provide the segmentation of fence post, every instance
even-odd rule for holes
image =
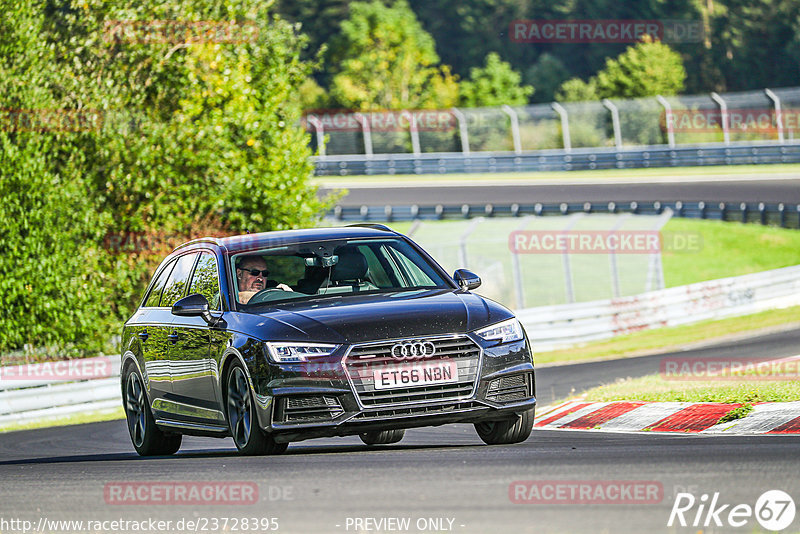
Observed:
[[[466,248],[467,240],[474,230],[477,225],[481,223],[484,219],[483,217],[479,217],[472,220],[459,239],[459,256],[460,268],[468,268],[468,257]]]
[[[373,149],[372,145],[371,132],[369,124],[369,120],[360,112],[356,112],[354,115],[355,119],[358,121],[362,128],[362,133],[364,144],[365,155],[370,158],[373,154]]]
[[[765,88],[765,93],[768,98],[773,102],[774,109],[776,116],[776,125],[779,143],[784,144],[784,131],[783,120],[781,110],[781,102],[779,98],[773,91],[768,88]]]
[[[523,282],[521,262],[519,256],[520,256],[515,247],[512,251],[512,276],[514,280],[514,284],[515,288],[517,309],[525,309],[525,304],[524,286]],[[523,219],[521,224],[516,229],[516,231],[522,231],[530,222],[533,216],[526,216]]]
[[[602,103],[611,113],[613,132],[614,132],[615,144],[617,150],[622,150],[622,142],[620,125],[618,108],[608,99],[603,99]]]
[[[569,254],[569,250],[564,250],[562,253],[562,264],[564,272],[566,297],[569,303],[574,303],[575,301],[574,289]],[[569,232],[578,221],[585,216],[585,213],[581,212],[572,215],[566,227],[561,232]]]
[[[670,103],[661,95],[656,95],[656,98],[665,110],[665,121],[667,130],[668,144],[669,148],[674,148],[675,146],[674,123],[672,111]]]
[[[468,132],[466,118],[460,110],[456,108],[451,108],[450,111],[456,118],[458,122],[459,127],[460,139],[462,148],[462,152],[465,156],[470,154]]]
[[[609,257],[612,282],[612,293],[614,298],[620,297],[620,293],[618,269],[616,254],[615,250],[609,250]],[[619,216],[618,220],[612,227],[609,232],[610,235],[620,229],[627,219],[631,217],[630,212]]]
[[[411,138],[412,144],[412,149],[415,156],[419,156],[421,152],[419,138],[418,130],[415,117],[409,110],[404,110],[401,112],[401,116],[406,117],[409,123],[409,130]]]
[[[568,115],[567,111],[563,106],[556,102],[551,103],[552,107],[560,117],[562,129],[562,135],[564,147],[565,152],[571,152],[571,141],[569,129],[568,119]]]
[[[511,130],[514,148],[514,152],[519,155],[522,151],[521,146],[518,116],[516,112],[508,105],[503,105],[502,109],[509,117],[511,121]]]
[[[307,118],[307,122],[314,127],[316,137],[318,152],[320,158],[324,158],[326,155],[324,135],[324,128],[322,123],[318,117],[310,115]]]
[[[729,119],[726,102],[724,100],[719,94],[715,92],[711,92],[710,95],[713,100],[719,105],[721,114],[724,144],[728,145],[730,144]]]
[[[658,250],[650,253],[647,277],[645,291],[650,291],[656,289],[663,289],[665,285],[663,270],[663,264],[661,250],[661,246]],[[670,208],[665,208],[664,212],[659,216],[654,228],[660,230],[667,223],[674,213]],[[661,245],[661,240],[659,239],[659,245]]]

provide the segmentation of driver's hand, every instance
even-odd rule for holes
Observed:
[[[254,291],[240,291],[239,294],[239,302],[242,304],[247,304],[252,297],[258,292]]]
[[[293,288],[292,290],[288,285],[281,283],[277,285],[276,288],[285,291],[293,292]]]

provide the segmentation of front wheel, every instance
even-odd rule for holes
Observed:
[[[404,436],[405,429],[394,429],[396,430],[376,431],[367,432],[359,434],[360,439],[367,445],[375,445],[392,444],[401,441]]]
[[[139,455],[146,456],[171,455],[179,450],[182,440],[182,434],[164,434],[156,425],[147,400],[147,395],[144,389],[143,380],[133,365],[129,365],[126,370],[124,382],[123,399],[128,427],[133,446]]]
[[[272,437],[261,430],[257,423],[257,419],[253,407],[253,403],[248,381],[241,364],[237,362],[230,367],[226,382],[227,413],[230,431],[239,452],[246,455],[281,454],[287,449],[289,443],[276,443]]]
[[[518,443],[525,441],[531,434],[534,422],[534,409],[530,409],[512,419],[476,423],[475,428],[479,436],[486,444],[491,445],[511,444]]]

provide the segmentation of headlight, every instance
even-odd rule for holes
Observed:
[[[484,328],[475,332],[478,336],[487,341],[499,341],[503,343],[521,340],[523,337],[523,330],[518,320],[514,318],[509,320]]]
[[[305,362],[314,358],[328,356],[334,352],[339,346],[332,344],[267,342],[265,344],[271,358],[276,362],[284,363]]]

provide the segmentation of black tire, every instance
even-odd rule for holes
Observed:
[[[123,384],[123,405],[125,410],[127,423],[132,443],[138,454],[142,456],[158,456],[175,454],[179,449],[182,441],[182,434],[167,434],[161,431],[156,425],[152,414],[142,378],[135,366],[129,365],[126,369]]]
[[[360,439],[367,445],[381,445],[397,443],[403,439],[405,431],[404,429],[394,429],[396,430],[376,431],[372,431],[359,434]]]
[[[518,443],[525,441],[531,434],[534,422],[534,409],[531,409],[512,419],[475,423],[475,428],[479,436],[486,444],[491,445],[511,444]]]
[[[230,366],[225,379],[226,405],[226,414],[231,435],[237,448],[241,454],[248,455],[281,454],[287,449],[289,443],[278,443],[268,434],[262,431],[258,424],[253,407],[254,403],[246,375],[241,364],[237,361]]]

